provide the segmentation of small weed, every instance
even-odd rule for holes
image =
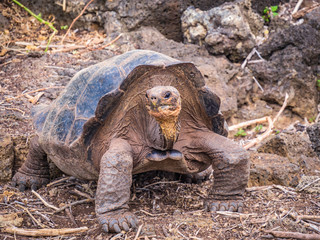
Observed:
[[[65,26],[60,26],[61,30],[65,30],[68,29],[68,25],[63,25]]]
[[[316,118],[316,116],[312,117],[308,119],[309,123],[311,123],[315,122]]]
[[[261,125],[257,125],[255,128],[255,131],[258,133],[262,130],[263,126],[264,125],[259,124]]]
[[[269,23],[272,18],[278,15],[277,10],[278,10],[278,6],[273,6],[269,7],[265,7],[265,9],[264,9],[262,17],[266,23]]]
[[[280,130],[274,130],[275,135],[278,135],[280,132]]]
[[[319,91],[320,91],[320,79],[317,79],[316,84]]]
[[[246,130],[243,130],[241,127],[234,136],[237,137],[244,137],[248,134],[244,131]]]

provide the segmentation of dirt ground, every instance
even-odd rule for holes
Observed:
[[[284,231],[314,234],[320,232],[320,224],[317,218],[306,220],[302,215],[320,216],[320,194],[299,192],[282,186],[273,186],[257,188],[248,188],[245,195],[245,206],[243,214],[219,213],[214,215],[204,210],[205,200],[213,180],[198,184],[189,184],[174,180],[164,174],[152,172],[135,176],[133,182],[130,209],[138,216],[142,227],[141,231],[116,234],[104,234],[96,221],[93,198],[95,193],[96,183],[83,181],[66,176],[55,179],[47,186],[37,191],[46,201],[58,208],[69,206],[59,212],[44,205],[42,201],[30,191],[21,192],[5,183],[0,183],[0,216],[12,218],[12,224],[20,228],[31,229],[49,228],[54,229],[87,227],[86,232],[54,237],[36,237],[32,239],[265,239],[274,239],[273,235],[266,231]],[[8,2],[0,3],[1,13],[10,19],[0,34],[0,135],[10,134],[15,137],[24,137],[28,140],[34,133],[32,125],[31,108],[37,104],[50,103],[59,93],[78,70],[120,53],[105,41],[103,32],[73,32],[62,44],[61,40],[66,30],[60,30],[54,38],[48,53],[44,53],[46,42],[52,32],[48,27],[36,21],[20,8]],[[28,237],[7,233],[8,227],[4,227],[4,220],[0,218],[0,239],[31,239]],[[67,205],[85,199],[90,200],[74,205]]]

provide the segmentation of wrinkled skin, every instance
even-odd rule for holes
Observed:
[[[214,185],[206,202],[207,208],[210,212],[223,211],[243,211],[243,193],[248,180],[249,170],[248,155],[244,149],[232,141],[206,128],[204,124],[198,124],[197,118],[187,121],[182,119],[187,113],[180,114],[181,108],[181,101],[178,90],[172,87],[160,86],[148,90],[145,97],[144,110],[138,113],[142,114],[142,120],[133,115],[129,122],[125,131],[121,128],[114,130],[126,133],[126,137],[114,134],[105,152],[96,154],[98,148],[92,148],[94,161],[99,172],[95,209],[98,220],[105,232],[116,232],[127,231],[131,228],[135,229],[139,223],[137,217],[129,211],[130,188],[132,181],[132,174],[150,170],[164,170],[186,174],[186,181],[193,181],[204,180],[212,173],[214,177]],[[37,137],[32,140],[29,154],[26,161],[13,178],[13,184],[18,186],[21,191],[30,186],[33,190],[45,184],[49,181],[48,164],[45,159],[46,154],[39,144]],[[102,142],[106,135],[103,129],[97,134],[95,147]],[[142,134],[138,137],[136,136],[138,132]],[[140,143],[141,138],[145,143]],[[151,141],[151,145],[146,144]]]

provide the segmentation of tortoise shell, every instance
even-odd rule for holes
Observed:
[[[134,50],[121,55],[116,56],[82,70],[74,76],[56,100],[49,106],[37,112],[34,118],[34,125],[37,131],[38,135],[43,137],[50,141],[55,141],[61,145],[68,146],[80,139],[88,146],[95,132],[104,121],[109,117],[113,117],[111,113],[117,105],[117,102],[121,100],[129,85],[134,84],[136,79],[140,77],[145,73],[155,68],[173,68],[182,72],[188,80],[188,84],[192,84],[198,91],[197,95],[206,113],[211,120],[212,124],[212,131],[224,136],[228,135],[224,119],[219,111],[220,105],[220,98],[205,86],[205,82],[200,72],[192,63],[182,62],[162,54],[153,51],[145,50]]]

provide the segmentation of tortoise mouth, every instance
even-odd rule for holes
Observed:
[[[157,105],[147,104],[146,107],[148,111],[149,114],[157,119],[166,120],[166,119],[177,118],[180,113],[181,109],[181,107],[176,105],[165,104]]]

